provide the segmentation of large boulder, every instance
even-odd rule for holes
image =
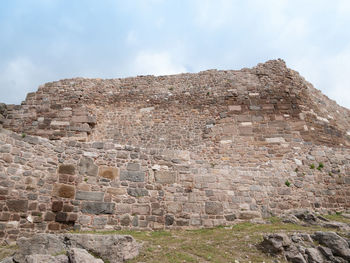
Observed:
[[[17,240],[18,251],[13,257],[15,263],[37,263],[41,262],[58,263],[74,262],[85,263],[102,263],[103,261],[113,263],[117,263],[126,261],[135,257],[139,254],[140,244],[135,241],[133,237],[126,235],[72,234],[42,234],[27,238],[23,237]],[[98,258],[91,256],[95,254]]]
[[[30,238],[26,238],[22,237],[17,240],[18,252],[14,256],[14,260],[17,262],[26,262],[26,256],[37,254],[54,255],[60,254],[66,252],[66,247],[63,242],[63,238],[59,235],[49,234],[41,234],[39,235],[35,235]]]
[[[70,247],[74,247],[83,248],[97,256],[106,261],[108,260],[111,263],[116,263],[131,259],[137,256],[139,252],[140,245],[135,241],[133,237],[126,235],[104,235],[86,234],[82,235],[72,234],[65,234],[65,238],[66,242]]]
[[[312,238],[320,243],[320,244],[325,246],[329,248],[335,256],[338,256],[350,261],[350,250],[348,242],[343,238],[337,234],[333,232],[328,232],[316,231],[312,236]]]
[[[72,248],[69,253],[69,257],[70,263],[105,263],[100,259],[96,258],[90,254],[84,249],[78,248]]]

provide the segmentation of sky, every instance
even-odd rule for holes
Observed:
[[[161,75],[188,72],[197,72],[209,69],[240,69],[244,67],[252,67],[259,63],[272,59],[283,58],[289,67],[296,70],[318,89],[341,105],[350,108],[350,0],[344,0],[122,0],[0,0],[0,102],[19,104],[24,100],[27,93],[36,91],[39,85],[56,80],[76,77],[99,78],[115,78],[142,75]]]

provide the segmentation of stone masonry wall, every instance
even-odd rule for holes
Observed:
[[[315,89],[296,72],[288,69],[282,60],[273,60],[249,69],[237,71],[206,71],[195,74],[183,74],[171,76],[142,76],[134,78],[105,80],[95,79],[71,79],[44,84],[36,93],[30,93],[21,105],[0,104],[0,239],[10,243],[19,237],[41,232],[56,232],[74,229],[141,229],[194,228],[233,224],[240,220],[254,220],[296,209],[310,209],[322,212],[350,210],[350,112],[329,99]]]
[[[134,147],[129,145],[119,145],[111,141],[86,143],[73,141],[63,142],[28,135],[24,136],[1,129],[0,138],[0,238],[10,242],[21,236],[27,236],[40,232],[55,232],[70,229],[149,229],[209,227],[219,225],[230,225],[242,219],[253,219],[275,215],[291,210],[305,208],[322,211],[339,211],[350,208],[350,150],[345,148],[335,149],[323,146],[301,145],[287,149],[276,143],[275,148],[284,148],[284,154],[271,155],[257,159],[240,160],[231,164],[216,164],[205,161],[198,155],[185,151]],[[321,162],[324,168],[316,169]],[[262,147],[254,150],[264,151]],[[290,182],[290,186],[286,186],[286,181]],[[315,169],[309,168],[314,163]]]

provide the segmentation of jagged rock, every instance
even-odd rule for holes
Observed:
[[[13,257],[7,257],[3,259],[2,258],[2,262],[1,260],[0,263],[13,263],[14,261],[13,262]]]
[[[51,234],[43,234],[41,235],[37,235],[30,238],[21,238],[17,240],[18,251],[13,258],[15,262],[22,263],[50,262],[55,263],[68,263],[68,259],[65,255],[67,250],[69,253],[70,263],[75,262],[83,263],[84,262],[104,262],[94,258],[95,261],[82,261],[93,257],[87,252],[82,251],[84,250],[88,251],[111,263],[117,263],[134,258],[138,255],[140,246],[131,236],[117,235],[104,235],[82,234],[61,234],[57,235]],[[87,253],[91,257],[86,256]],[[77,248],[82,250],[75,250]]]
[[[25,263],[65,263],[70,263],[67,256],[65,255],[61,255],[55,256],[44,254],[35,254],[33,255],[29,255],[25,257]]]
[[[139,252],[140,245],[130,236],[116,235],[97,235],[89,234],[85,235],[65,234],[65,242],[71,247],[80,247],[85,249],[100,257],[104,260],[109,260],[110,263],[115,263],[122,262],[126,260],[131,259],[137,256]]]
[[[283,223],[289,223],[296,224],[300,224],[300,221],[295,215],[291,214],[285,214],[287,215],[282,215],[281,218]]]
[[[84,249],[78,248],[74,248],[69,251],[69,257],[70,263],[102,263],[104,262],[100,259],[96,258],[90,254]]]
[[[318,217],[313,213],[309,211],[299,211],[294,214],[295,216],[295,217],[304,222],[311,225],[317,225],[319,221]]]
[[[318,249],[314,248],[306,248],[305,252],[307,256],[308,263],[321,263],[325,262],[324,258],[322,254]]]
[[[326,232],[316,231],[312,237],[313,239],[317,241],[322,245],[324,245],[330,248],[335,256],[338,256],[343,258],[347,260],[350,260],[350,250],[348,242],[343,238],[333,232]]]
[[[292,243],[292,242],[289,237],[285,234],[280,233],[278,234],[270,234],[266,236],[264,236],[264,239],[261,245],[265,250],[266,251],[271,254],[278,254],[283,252],[287,246],[288,248]]]
[[[22,237],[17,240],[18,252],[14,256],[14,260],[18,262],[25,262],[26,256],[37,254],[45,254],[52,255],[59,254],[66,250],[66,248],[61,237],[62,236],[51,234],[45,234],[43,235],[35,235],[30,238],[26,238]]]

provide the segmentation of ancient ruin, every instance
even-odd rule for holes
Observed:
[[[68,230],[197,228],[233,224],[240,220],[262,218],[304,208],[321,212],[350,209],[350,111],[330,100],[293,70],[287,68],[283,60],[272,60],[250,69],[220,71],[210,70],[194,74],[183,74],[168,76],[140,76],[133,78],[103,80],[78,78],[57,81],[40,86],[37,92],[30,93],[21,105],[0,105],[0,171],[0,240],[9,243],[22,236],[27,237],[35,233],[56,233]]]

